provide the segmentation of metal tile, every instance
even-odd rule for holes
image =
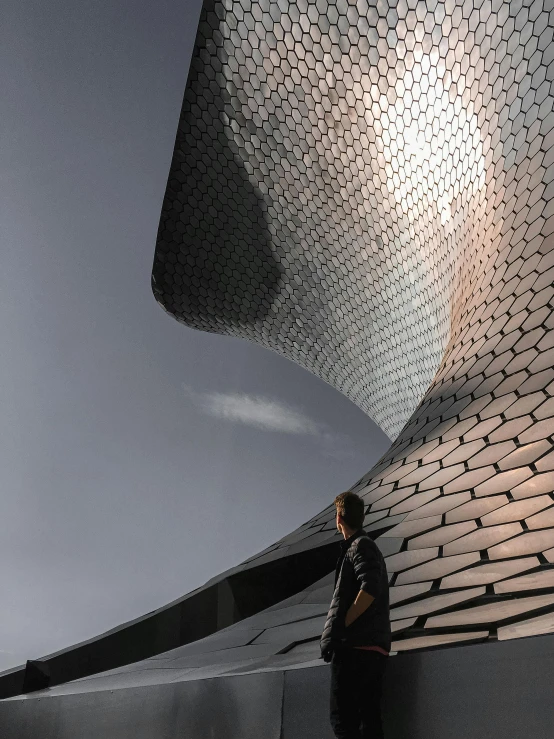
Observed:
[[[485,563],[443,578],[441,584],[441,588],[449,588],[470,587],[483,584],[494,583],[510,576],[539,566],[539,560],[535,557],[528,557],[523,559],[516,559],[500,562]]]

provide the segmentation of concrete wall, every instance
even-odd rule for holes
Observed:
[[[49,697],[44,695],[20,697],[0,702],[0,736],[4,739],[213,739],[332,739],[328,718],[329,666],[252,674],[118,690],[79,692],[79,683],[74,683],[76,693]],[[384,706],[387,739],[504,739],[552,739],[554,723],[554,635],[526,639],[398,655],[391,658],[387,677]]]

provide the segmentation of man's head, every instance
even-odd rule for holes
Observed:
[[[337,529],[347,538],[348,534],[359,530],[363,525],[364,520],[365,504],[363,500],[357,495],[351,492],[343,492],[336,497],[334,501],[336,509],[336,519]]]

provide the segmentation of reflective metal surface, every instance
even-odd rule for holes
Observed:
[[[522,598],[510,620],[527,620],[525,586],[554,593],[549,578],[532,579],[552,566],[554,539],[554,96],[554,15],[551,1],[447,0],[385,2],[225,0],[205,3],[186,91],[160,225],[153,275],[155,296],[177,319],[197,328],[244,337],[283,353],[337,387],[373,417],[395,441],[386,456],[353,488],[366,499],[369,528],[397,527],[381,538],[393,585],[432,581],[431,588],[413,597],[419,617],[399,635],[397,642],[434,644],[444,622],[454,634],[470,609],[444,608],[457,615],[426,618],[439,592],[452,590],[454,601],[469,586],[486,587],[476,598],[493,635],[503,624],[503,602]],[[300,537],[333,525],[329,508],[293,534]],[[527,570],[530,578],[498,587],[494,584]],[[271,557],[286,556],[285,540],[272,549]],[[551,630],[551,620],[533,621],[533,629]],[[514,561],[514,570],[488,565]],[[392,617],[401,620],[405,605]]]

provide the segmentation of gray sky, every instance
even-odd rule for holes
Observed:
[[[188,330],[165,315],[153,300],[149,283],[158,221],[200,5],[198,0],[102,0],[77,4],[68,0],[5,0],[0,45],[0,217],[2,260],[0,275],[0,589],[0,670],[86,639],[171,601],[275,541],[320,510],[365,472],[389,445],[387,438],[360,410],[326,384],[279,356],[243,341]]]

